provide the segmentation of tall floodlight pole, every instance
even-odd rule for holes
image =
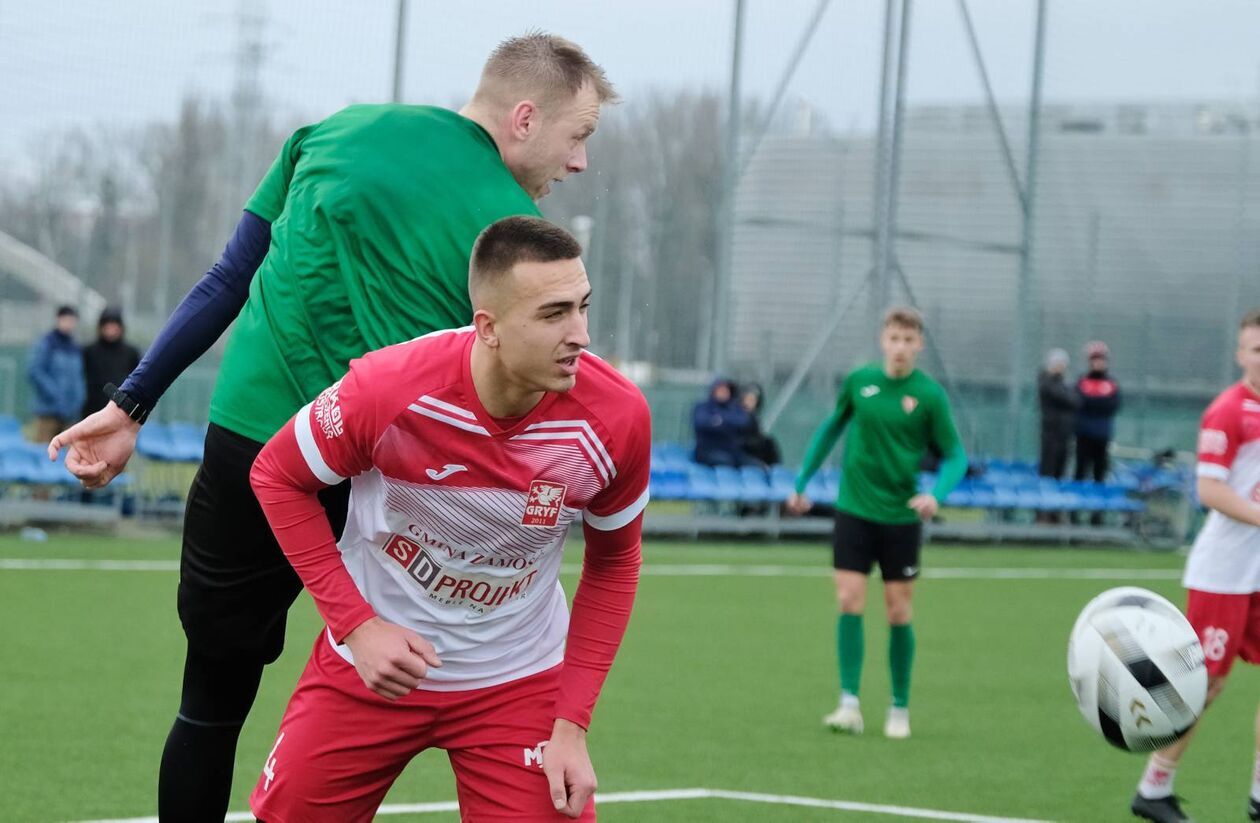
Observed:
[[[731,307],[732,268],[734,229],[734,201],[737,184],[740,119],[741,69],[745,0],[735,0],[735,12],[730,83],[727,117],[725,150],[722,169],[722,193],[720,205],[712,335],[713,344],[710,353],[711,369],[717,373],[727,370]]]
[[[877,291],[880,302],[879,311],[884,311],[891,299],[891,276],[898,266],[895,256],[894,249],[897,226],[905,96],[909,39],[909,30],[912,0],[902,0],[899,24],[896,77],[892,105],[886,188],[884,204],[884,247],[881,251],[879,287]]]
[[[398,0],[397,5],[396,33],[393,66],[393,74],[391,99],[395,104],[402,101],[402,90],[404,59],[405,55],[404,43],[405,37],[408,0]]]
[[[896,0],[885,0],[884,35],[875,154],[875,173],[872,212],[873,229],[872,242],[872,266],[868,281],[867,302],[868,346],[877,337],[879,329],[879,317],[884,308],[884,294],[888,280],[891,243],[891,232],[887,220],[887,201],[889,197],[889,163],[891,156],[890,124],[893,93],[895,57]]]
[[[1008,390],[1008,414],[1009,426],[1008,455],[1013,458],[1017,455],[1021,436],[1021,412],[1022,388],[1029,366],[1029,338],[1034,314],[1032,305],[1036,191],[1040,132],[1045,40],[1046,0],[1037,0],[1033,71],[1028,127],[1022,238],[1020,264],[1016,293],[1016,325],[1013,336],[1013,353]]]

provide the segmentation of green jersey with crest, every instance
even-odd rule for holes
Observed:
[[[471,249],[480,231],[499,218],[540,213],[505,165],[492,138],[480,125],[452,111],[428,106],[355,105],[294,133],[244,208],[271,223],[271,241],[231,335],[211,402],[210,421],[249,438],[265,442],[301,407],[346,373],[350,359],[437,330],[468,324],[473,316],[466,283]]]
[[[964,476],[968,463],[943,389],[936,381],[917,369],[901,379],[888,376],[880,363],[872,363],[848,373],[840,390],[834,411],[814,434],[796,482],[797,492],[803,492],[810,479],[819,469],[847,427],[839,491],[836,506],[839,511],[882,524],[911,524],[919,519],[907,502],[916,494],[920,463],[931,446],[943,456],[933,495],[942,501]]]

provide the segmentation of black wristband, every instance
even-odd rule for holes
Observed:
[[[140,404],[135,398],[112,383],[107,383],[103,389],[106,396],[127,414],[129,418],[142,425],[151,414],[151,409]]]

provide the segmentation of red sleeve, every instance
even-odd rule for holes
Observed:
[[[609,532],[584,525],[586,547],[583,568],[574,598],[563,667],[556,702],[556,715],[587,729],[602,686],[614,659],[628,624],[638,583],[641,560],[641,537],[642,517],[639,513],[630,523]]]
[[[651,432],[650,412],[642,395],[638,394],[629,414],[625,418],[616,421],[615,429],[623,433],[614,446],[613,463],[617,471],[610,484],[592,499],[583,514],[584,524],[603,531],[618,530],[640,515],[648,503],[648,486],[650,470]]]
[[[344,567],[327,515],[317,497],[318,491],[371,468],[373,448],[383,426],[376,396],[359,388],[373,384],[366,373],[371,365],[362,359],[351,364],[351,371],[296,414],[262,449],[252,468],[249,480],[280,546],[314,600],[337,642],[375,614]]]
[[[1203,417],[1198,439],[1198,459],[1197,476],[1227,481],[1240,444],[1240,407],[1231,391],[1229,395],[1221,397],[1208,408]]]

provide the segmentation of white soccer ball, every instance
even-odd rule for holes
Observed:
[[[1207,678],[1202,647],[1191,624],[1172,603],[1154,592],[1135,587],[1120,587],[1103,592],[1087,604],[1074,625],[1068,644],[1068,675],[1082,715],[1109,742],[1126,751],[1143,752],[1163,748],[1188,733],[1206,705]]]

